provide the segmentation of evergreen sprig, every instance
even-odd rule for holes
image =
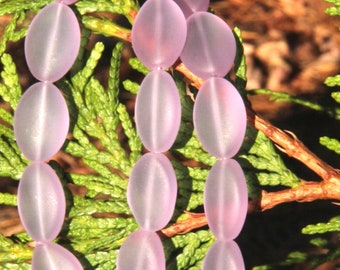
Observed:
[[[21,96],[22,91],[19,82],[19,78],[16,70],[16,66],[10,54],[4,53],[0,59],[4,69],[1,71],[0,92],[0,96],[9,106],[11,110],[0,107],[0,120],[2,120],[2,124],[0,126],[0,176],[7,177],[17,180],[21,177],[22,172],[28,161],[23,157],[14,140],[13,123],[13,117],[12,110],[15,110]]]
[[[302,229],[302,233],[307,234],[317,234],[329,232],[340,232],[340,216],[335,216],[337,217],[332,218],[329,222],[325,223],[312,224],[307,226]]]
[[[334,153],[340,154],[340,141],[334,138],[330,138],[326,136],[324,136],[319,139],[320,140],[320,144],[326,147],[330,150],[336,152]]]
[[[242,166],[247,180],[248,190],[248,194],[250,198],[255,199],[259,198],[261,186],[264,188],[270,186],[284,186],[292,188],[299,186],[301,183],[298,177],[286,166],[281,157],[276,151],[271,141],[261,132],[256,130],[252,127],[248,125],[245,140],[237,157],[237,159]]]
[[[6,53],[1,56],[1,64],[3,65],[3,69],[1,73],[1,76],[2,82],[0,85],[0,95],[3,99],[5,101],[10,105],[12,109],[15,109],[20,99],[22,90],[19,81],[19,77],[17,72],[16,67],[11,56],[12,55],[10,55]]]
[[[7,46],[7,42],[10,41],[14,42],[18,41],[24,37],[26,33],[27,29],[27,27],[19,27],[23,22],[26,16],[27,15],[23,12],[14,12],[13,17],[10,22],[5,28],[2,37],[0,45],[0,55],[2,55],[5,51]]]
[[[119,1],[111,0],[99,0],[95,2],[90,0],[81,0],[83,1],[78,1],[76,4],[77,8],[81,15],[88,14],[86,13],[103,12],[107,12],[113,14],[119,14],[124,16],[128,19],[130,23],[133,23],[133,18],[132,13],[137,11],[139,8],[138,2],[137,2],[133,0],[117,0]]]
[[[0,2],[1,3],[0,8],[0,16],[7,14],[14,14],[18,12],[27,11],[32,11],[36,12],[49,3],[53,1],[51,0],[39,0],[35,1],[15,0],[4,0]]]
[[[295,96],[292,95],[284,92],[280,92],[267,89],[257,89],[249,91],[250,96],[251,95],[267,95],[269,96],[271,101],[278,102],[285,102],[294,103],[305,107],[313,110],[322,112],[326,113],[335,119],[340,120],[340,107],[338,106],[325,106],[307,99]],[[328,86],[335,86],[336,82],[336,80],[327,80]],[[332,96],[335,100],[336,98],[335,93],[333,93]]]
[[[21,243],[17,243],[14,241],[0,234],[0,255],[1,267],[6,267],[3,269],[29,269],[29,264],[26,262],[31,259],[33,254],[33,250],[32,248],[28,248],[26,244]]]
[[[182,252],[175,259],[168,261],[167,269],[172,270],[176,269],[187,270],[185,269],[197,270],[201,269],[203,259],[207,251],[211,245],[215,240],[214,236],[208,231],[204,230],[201,230],[194,233],[192,232],[182,235],[178,235],[173,237],[165,242],[165,249],[166,257],[173,258],[172,253],[177,252],[179,248]],[[166,245],[167,241],[171,241],[172,245]]]
[[[332,16],[339,16],[340,14],[340,1],[338,0],[325,0],[325,1],[333,4],[335,6],[328,7],[325,12],[329,15]]]

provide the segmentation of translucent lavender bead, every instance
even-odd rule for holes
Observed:
[[[25,157],[32,161],[41,161],[49,159],[60,149],[64,142],[69,128],[69,116],[66,103],[60,91],[52,84],[40,82],[33,85],[25,92],[20,100],[15,113],[14,120],[14,133],[18,145]]]
[[[165,69],[171,66],[178,58],[183,48],[186,36],[186,31],[187,27],[185,18],[180,8],[171,0],[147,0],[140,10],[135,20],[132,30],[132,44],[134,51],[143,64],[152,70],[160,67]]]
[[[175,174],[172,166],[167,157],[162,154],[152,153],[147,153],[140,158],[136,163],[130,175],[127,192],[128,203],[133,214],[139,226],[145,229],[155,231],[162,229],[169,221],[173,213],[175,205],[177,192],[177,183]]]
[[[241,252],[237,244],[233,241],[216,241],[209,249],[203,262],[202,270],[212,270],[210,269],[217,270],[244,270],[245,267]]]
[[[36,241],[51,241],[59,234],[64,220],[65,212],[65,199],[63,189],[58,177],[52,168],[44,162],[37,162],[29,165],[25,170],[19,183],[18,192],[18,209],[21,220],[28,234]]]
[[[247,211],[248,201],[246,181],[242,169],[238,163],[238,162],[232,159],[223,159],[216,162],[209,173],[206,183],[204,193],[204,208],[209,227],[212,232],[218,240],[228,241],[236,238],[242,229],[245,219]]]
[[[162,70],[156,70],[149,73],[144,79],[140,87],[136,100],[135,111],[136,125],[138,133],[145,147],[152,152],[165,152],[171,147],[175,140],[180,125],[181,113],[181,108],[180,99],[177,88],[173,79],[168,73]]]
[[[140,229],[130,234],[123,244],[120,249],[119,254],[117,261],[117,269],[122,270],[165,270],[165,259],[162,244],[156,232]]]
[[[197,12],[188,18],[187,24],[188,24],[186,43],[181,54],[181,59],[186,66],[196,75],[204,79],[214,76],[223,77],[228,73],[233,63],[236,53],[236,43],[232,31],[224,21],[218,17],[208,12]]]
[[[229,82],[222,78],[213,77],[204,82],[196,98],[193,115],[194,124],[198,137],[206,151],[207,151],[212,155],[219,158],[228,158],[234,156],[239,150],[244,138],[246,127],[246,120],[247,120],[245,107],[243,101],[236,88]]]
[[[200,11],[207,11],[207,10],[209,6],[209,0],[174,0],[182,10],[186,18],[187,18],[194,13]]]
[[[25,42],[25,54],[27,63],[32,75],[41,81],[53,82],[58,80],[63,77],[73,64],[77,56],[80,44],[80,31],[78,22],[76,17],[72,10],[66,5],[59,3],[51,3],[42,9],[33,20],[28,30]]]
[[[67,250],[61,246],[52,242],[47,243],[38,243],[34,251],[32,262],[32,269],[39,270],[45,270],[49,269],[58,270],[79,270],[83,269],[81,265],[75,256]]]

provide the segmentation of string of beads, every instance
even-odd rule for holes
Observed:
[[[239,150],[244,138],[246,127],[246,111],[242,99],[237,90],[230,82],[223,78],[229,71],[233,63],[236,52],[236,43],[232,32],[226,23],[216,16],[205,11],[195,11],[187,18],[187,28],[188,33],[185,45],[180,57],[183,63],[196,75],[205,80],[196,97],[193,114],[194,127],[198,137],[205,150],[213,156],[217,157],[218,161],[212,167],[207,178],[204,191],[204,208],[209,227],[217,240],[211,247],[205,257],[202,269],[207,270],[221,270],[225,269],[232,270],[241,270],[245,268],[241,252],[234,239],[238,236],[243,226],[246,216],[248,201],[246,181],[242,170],[237,161],[232,158]]]
[[[63,188],[56,173],[45,161],[49,160],[60,149],[64,142],[69,128],[69,115],[66,103],[61,92],[53,83],[63,77],[72,65],[78,53],[80,45],[80,30],[76,16],[67,5],[76,1],[56,1],[43,8],[33,20],[28,30],[25,42],[25,55],[29,69],[38,82],[29,87],[23,95],[16,110],[14,120],[14,133],[19,148],[23,154],[31,163],[24,171],[18,189],[18,209],[20,218],[27,233],[36,242],[32,262],[32,269],[36,270],[55,269],[67,269],[76,270],[83,268],[75,256],[65,248],[56,243],[52,242],[60,232],[64,221],[66,204]]]
[[[186,23],[185,18],[179,7],[171,0],[148,0],[142,7],[137,16],[132,29],[132,46],[137,56],[144,65],[152,70],[143,80],[136,98],[135,111],[136,128],[143,144],[149,152],[143,155],[134,166],[129,179],[127,194],[128,203],[133,214],[141,229],[134,232],[127,238],[120,249],[117,264],[118,269],[122,270],[141,269],[160,270],[165,269],[165,259],[162,244],[156,232],[166,226],[173,214],[177,195],[177,184],[174,170],[169,160],[163,153],[169,150],[176,138],[180,123],[181,115],[181,107],[179,94],[174,79],[164,70],[170,67],[177,60],[184,45],[186,34]]]

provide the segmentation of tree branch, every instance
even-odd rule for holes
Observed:
[[[296,201],[299,202],[309,202],[317,200],[340,200],[340,181],[339,176],[336,178],[332,178],[327,181],[315,182],[305,182],[300,186],[295,188],[274,192],[270,192],[262,191],[262,196],[260,202],[260,207],[262,211],[267,210],[279,204]]]
[[[250,201],[248,211],[252,211],[253,209],[268,210],[280,204],[294,201],[299,202],[309,202],[317,200],[335,200],[340,201],[340,176],[339,171],[323,161],[307,148],[293,133],[282,130],[274,126],[264,119],[260,117],[247,105],[247,118],[248,124],[253,126],[258,130],[262,132],[276,144],[278,148],[289,156],[301,162],[323,179],[319,182],[313,181],[305,181],[301,180],[301,185],[297,187],[274,192],[270,192],[262,191],[261,198],[257,201]],[[169,237],[178,234],[183,234],[187,232],[207,225],[207,221],[204,213],[195,214],[187,212],[188,218],[171,225],[160,232]],[[180,71],[195,87],[199,88],[203,81],[191,73],[183,64],[176,65],[176,70]]]
[[[247,108],[248,123],[255,127],[258,130],[262,132],[276,144],[279,146],[280,150],[287,154],[287,155],[296,159],[300,161],[318,175],[325,181],[327,181],[334,176],[338,176],[338,172],[334,168],[323,161],[319,158],[306,147],[294,134],[290,132],[284,131],[274,126],[267,121],[257,115],[249,108]]]

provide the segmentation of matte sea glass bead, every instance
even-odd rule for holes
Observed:
[[[209,0],[174,0],[182,10],[186,18],[187,18],[194,13],[200,11],[207,11],[207,10],[209,6]]]
[[[19,183],[18,192],[18,209],[20,216],[20,218],[28,234],[36,241],[51,241],[59,234],[64,220],[65,212],[65,199],[63,189],[58,177],[52,168],[44,162],[37,162],[29,165],[25,170]]]
[[[216,162],[210,171],[206,183],[204,193],[204,208],[209,227],[210,229],[217,239],[225,241],[235,239],[242,229],[246,216],[248,203],[247,188],[245,178],[242,169],[238,163],[238,162],[232,159],[223,159]]]
[[[128,236],[128,237],[123,244],[120,249],[118,258],[117,263],[117,269],[122,270],[165,270],[165,259],[162,244],[156,232],[139,229]]]
[[[208,12],[197,12],[188,18],[187,39],[181,55],[181,59],[186,66],[196,75],[204,79],[214,76],[223,77],[228,73],[233,63],[236,53],[236,43],[232,31],[224,21],[218,17]]]
[[[181,113],[181,108],[180,99],[176,85],[172,77],[166,72],[162,70],[156,70],[149,73],[144,79],[137,95],[135,109],[136,125],[138,133],[145,147],[152,152],[165,152],[171,147],[175,140],[180,125]]]
[[[25,42],[25,55],[28,66],[33,76],[41,81],[53,82],[58,80],[63,77],[73,64],[77,56],[80,44],[80,31],[78,22],[76,17],[72,10],[66,5],[59,3],[51,3],[42,9],[33,20],[28,30]]]
[[[39,270],[48,270],[46,269],[55,270],[79,270],[83,269],[81,265],[75,256],[66,249],[59,245],[50,241],[49,243],[38,243],[35,248],[32,260],[32,269]]]
[[[212,155],[219,158],[228,158],[234,156],[239,150],[244,138],[246,127],[246,113],[243,101],[236,88],[229,82],[222,78],[213,77],[205,81],[201,87],[196,98],[193,115],[194,124],[198,137],[206,151],[207,151]]]
[[[241,252],[237,244],[233,241],[216,241],[209,249],[203,262],[202,270],[244,270],[245,267]]]
[[[166,156],[162,154],[152,153],[147,153],[140,158],[136,163],[131,172],[127,190],[127,197],[129,206],[139,226],[145,229],[156,231],[161,229],[169,222],[174,210],[177,192],[177,186],[176,177],[172,165]]]
[[[180,54],[184,45],[187,27],[185,18],[179,6],[171,0],[148,0],[141,8],[135,20],[131,33],[133,50],[144,65],[151,69],[162,68],[164,69],[169,67],[176,61]]]
[[[25,92],[20,100],[15,113],[14,122],[14,132],[18,146],[26,158],[32,161],[41,161],[49,159],[60,149],[64,142],[69,128],[69,116],[67,106],[63,96],[55,85],[47,83],[40,82],[33,85]]]

